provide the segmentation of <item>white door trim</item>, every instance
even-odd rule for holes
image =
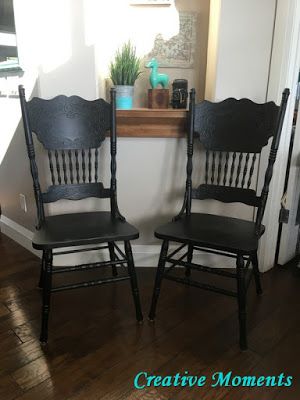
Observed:
[[[296,92],[296,84],[298,80],[300,61],[300,2],[297,0],[278,0],[277,5],[273,45],[268,92],[268,100],[272,100],[280,103],[282,91],[286,87],[290,88],[291,92],[284,124],[273,177],[264,219],[266,226],[266,231],[261,241],[260,252],[260,267],[263,272],[273,267],[276,247],[278,227],[278,220],[280,208],[280,199],[282,195],[284,184],[288,152],[292,128],[292,124]],[[262,172],[259,177],[259,185],[264,178]]]

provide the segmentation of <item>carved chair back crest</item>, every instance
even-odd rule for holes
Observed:
[[[102,99],[91,101],[86,100],[77,96],[68,96],[61,95],[49,100],[34,98],[27,102],[25,98],[24,88],[19,88],[25,134],[27,147],[33,179],[39,217],[39,221],[43,220],[44,216],[43,204],[53,202],[62,199],[78,200],[90,197],[105,198],[111,198],[111,188],[104,188],[103,184],[99,179],[99,172],[100,158],[99,149],[105,138],[108,131],[111,130],[111,153],[113,160],[113,168],[112,172],[115,176],[116,133],[115,128],[115,95],[112,91],[112,100],[111,104]],[[35,152],[33,138],[33,132],[46,151],[48,158],[48,171],[51,178],[51,184],[45,192],[41,192],[37,166],[35,160]]]
[[[189,205],[192,199],[214,199],[225,203],[238,202],[258,208],[257,223],[261,223],[267,197],[280,137],[289,92],[286,88],[283,94],[282,102],[280,107],[273,102],[258,104],[248,99],[239,100],[230,98],[218,103],[206,101],[196,104],[194,98],[194,91],[191,92],[190,114],[190,130],[188,142],[188,157],[192,158],[194,138],[198,138],[205,149],[205,165],[204,180],[197,188],[191,189],[191,172],[192,166],[188,168],[187,189],[190,181],[190,197],[186,212],[190,212]],[[273,136],[264,184],[261,194],[257,195],[254,171],[258,170],[260,155],[263,149],[268,143]]]
[[[225,202],[239,201],[249,205],[258,206],[259,202],[255,191],[251,189],[254,171],[259,161],[259,156],[264,146],[268,144],[269,138],[274,135],[279,108],[272,102],[261,104],[257,104],[247,99],[238,100],[230,98],[220,103],[213,103],[206,101],[195,105],[194,126],[195,137],[198,137],[205,149],[205,174],[204,183],[193,191],[193,198],[205,199],[212,198]]]

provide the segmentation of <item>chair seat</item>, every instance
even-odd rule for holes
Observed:
[[[264,225],[258,235],[256,235],[254,222],[229,217],[207,214],[197,213],[193,213],[189,216],[184,216],[180,219],[176,221],[168,223],[156,229],[155,234],[157,238],[192,244],[225,251],[236,252],[247,254],[257,250],[259,238],[265,231]]]
[[[75,213],[58,215],[46,217],[45,222],[40,229],[36,231],[33,240],[33,247],[40,250],[64,247],[84,245],[113,241],[128,241],[138,238],[139,234],[138,230],[133,226],[128,223],[112,217],[110,212],[86,212],[84,213]]]

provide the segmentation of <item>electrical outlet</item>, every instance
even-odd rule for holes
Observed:
[[[21,210],[22,209],[26,214],[27,210],[26,198],[24,194],[19,194],[19,198]]]

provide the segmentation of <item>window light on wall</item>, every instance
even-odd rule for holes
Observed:
[[[5,71],[18,68],[18,55],[16,39],[16,34],[14,17],[13,0],[2,0],[0,4],[0,70]]]

